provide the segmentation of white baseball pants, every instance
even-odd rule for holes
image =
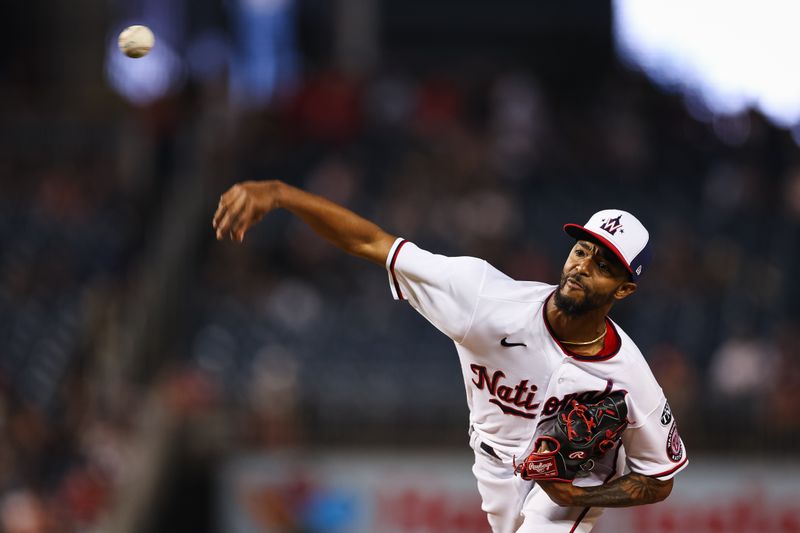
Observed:
[[[477,433],[472,432],[470,444],[475,454],[475,462],[472,469],[477,481],[478,489],[482,499],[482,509],[486,514],[493,533],[589,533],[602,513],[601,508],[560,507],[551,500],[547,494],[532,482],[522,480],[519,476],[514,476],[512,459],[489,454],[494,451],[482,448]]]

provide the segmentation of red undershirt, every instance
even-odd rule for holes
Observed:
[[[547,302],[545,302],[543,313],[545,324],[552,337],[560,347],[564,353],[575,358],[583,361],[602,360],[606,360],[615,355],[619,350],[621,346],[621,340],[618,333],[610,320],[606,316],[606,335],[602,348],[598,353],[591,355],[579,354],[572,351],[556,337],[550,325],[546,315]]]

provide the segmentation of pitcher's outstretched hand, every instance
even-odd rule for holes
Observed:
[[[216,232],[216,239],[221,240],[227,236],[236,241],[242,242],[245,234],[249,228],[259,221],[269,212],[278,206],[279,181],[246,181],[234,185],[221,195],[219,203],[212,224]]]

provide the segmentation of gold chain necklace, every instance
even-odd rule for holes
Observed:
[[[575,342],[560,340],[561,343],[576,346],[585,346],[593,344],[603,339],[607,334],[608,328],[606,328],[601,335],[594,339],[590,341],[582,342]]]

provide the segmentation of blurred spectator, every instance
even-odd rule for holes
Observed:
[[[35,492],[28,490],[20,490],[7,493],[0,503],[0,523],[5,533],[46,533],[64,531],[64,529],[59,528],[54,516],[48,512],[46,503]]]
[[[789,443],[789,449],[793,449],[792,438],[800,429],[800,418],[795,415],[800,404],[800,348],[800,330],[797,323],[789,322],[778,327],[776,336],[778,353],[775,368],[775,377],[774,384],[768,392],[768,396],[763,415],[769,421],[763,430],[768,433],[777,433],[787,437],[783,442]]]
[[[783,197],[788,214],[795,222],[800,221],[800,165],[794,165],[787,170],[785,180]]]
[[[548,118],[539,88],[535,80],[527,74],[520,72],[501,75],[495,80],[489,96],[490,104],[489,132],[493,143],[494,170],[503,177],[516,180],[524,179],[531,172],[542,155],[543,148],[542,144],[548,133]]]
[[[696,404],[698,397],[698,388],[700,379],[697,368],[685,353],[669,343],[657,347],[648,352],[647,356],[654,375],[661,385],[673,411],[681,413],[681,428],[691,427],[694,431],[694,426],[698,421],[699,412]]]
[[[773,347],[766,342],[745,333],[739,333],[721,345],[717,351],[712,355],[710,367],[710,382],[712,392],[726,400],[748,403],[755,401],[769,391],[776,382],[776,354]]]
[[[306,80],[294,95],[287,118],[287,129],[301,135],[301,139],[332,143],[343,143],[351,140],[361,126],[361,121],[360,88],[355,81],[338,72],[328,71]]]

